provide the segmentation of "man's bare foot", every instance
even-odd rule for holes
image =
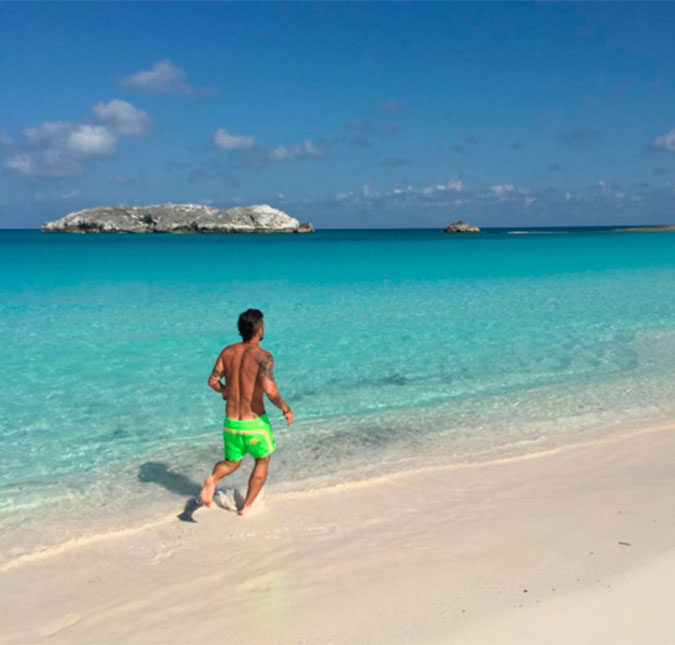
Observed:
[[[238,514],[243,517],[243,516],[247,515],[250,510],[251,507],[249,506],[244,506],[239,510]]]
[[[213,476],[209,475],[205,480],[203,489],[202,489],[200,497],[202,502],[206,507],[210,507],[213,500],[214,493],[215,489],[215,482]]]

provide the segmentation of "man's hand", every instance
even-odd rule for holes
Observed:
[[[293,424],[294,418],[294,413],[290,408],[285,412],[283,414],[287,421],[287,425],[289,426]]]

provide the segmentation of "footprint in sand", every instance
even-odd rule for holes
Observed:
[[[163,543],[150,560],[148,564],[154,565],[158,564],[164,560],[173,557],[175,553],[175,549],[164,544]]]

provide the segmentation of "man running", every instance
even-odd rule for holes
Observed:
[[[237,469],[244,455],[249,453],[255,460],[255,465],[250,477],[246,498],[239,514],[243,516],[250,508],[266,480],[270,456],[275,448],[275,442],[271,426],[264,407],[263,392],[276,407],[280,408],[289,426],[293,423],[294,413],[283,399],[276,385],[273,374],[274,359],[271,353],[261,348],[259,344],[264,337],[264,326],[263,313],[257,309],[248,309],[239,316],[238,327],[242,342],[227,346],[221,351],[207,383],[226,400],[226,416],[224,424],[224,460],[217,462],[211,475],[207,476],[201,494],[201,502],[210,508],[217,482]]]

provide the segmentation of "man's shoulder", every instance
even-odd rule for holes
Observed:
[[[238,342],[226,346],[221,350],[221,355],[224,359],[228,356],[236,355],[242,351],[250,357],[253,357],[258,362],[269,361],[273,361],[273,357],[272,353],[258,346],[254,347],[246,347],[244,342]]]
[[[220,356],[223,360],[227,360],[233,358],[238,352],[238,350],[242,343],[234,343],[224,347],[221,351]]]
[[[250,355],[261,370],[264,370],[273,363],[273,358],[270,352],[259,347],[254,348],[256,349],[252,349]]]

